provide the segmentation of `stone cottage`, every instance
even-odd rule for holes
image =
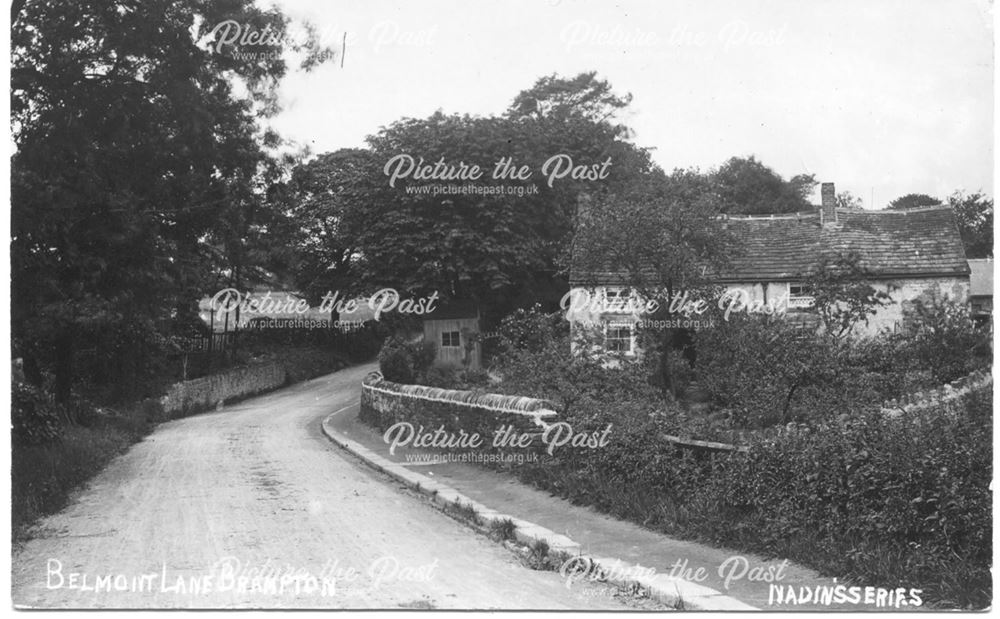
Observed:
[[[863,325],[856,327],[856,336],[904,327],[916,300],[948,299],[962,303],[968,302],[970,271],[953,212],[947,205],[906,210],[864,210],[836,208],[834,184],[825,182],[821,187],[822,205],[808,212],[767,216],[725,216],[723,225],[738,239],[744,250],[734,257],[726,270],[713,275],[713,282],[725,287],[730,294],[740,293],[750,302],[784,311],[808,314],[813,301],[801,275],[815,269],[824,260],[855,251],[861,258],[860,266],[870,274],[869,283],[877,290],[887,293],[891,300]],[[603,349],[631,355],[637,352],[634,324],[643,317],[641,302],[573,310],[566,312],[576,332],[586,325],[598,325],[604,338]],[[570,278],[571,295],[581,294],[600,299],[617,299],[628,286],[625,275],[611,271],[594,273],[573,269]]]

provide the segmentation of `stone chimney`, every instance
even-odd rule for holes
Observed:
[[[836,206],[836,200],[835,187],[834,183],[822,183],[821,188],[821,224],[832,223],[837,221]]]

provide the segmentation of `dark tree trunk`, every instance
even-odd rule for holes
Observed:
[[[793,397],[799,386],[799,382],[796,382],[789,391],[785,400],[784,406],[782,411],[781,418],[783,424],[787,424],[789,421],[789,411],[791,402]]]

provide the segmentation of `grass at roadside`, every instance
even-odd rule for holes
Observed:
[[[122,453],[149,432],[149,426],[142,420],[131,428],[125,425],[97,427],[67,427],[59,442],[42,445],[12,447],[12,537],[15,544],[26,541],[30,537],[28,531],[31,524],[42,516],[56,512],[66,505],[73,490],[79,487],[99,472],[116,456]]]

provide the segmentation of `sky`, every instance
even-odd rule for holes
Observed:
[[[347,42],[342,68],[337,60],[311,72],[289,74],[281,88],[282,111],[271,123],[282,135],[319,153],[362,145],[366,136],[403,117],[425,117],[437,111],[487,116],[502,113],[513,98],[545,74],[573,75],[594,69],[620,93],[631,93],[634,101],[621,119],[634,130],[636,145],[653,148],[653,158],[663,169],[718,166],[730,157],[753,155],[786,178],[805,173],[861,197],[866,208],[883,208],[890,200],[908,193],[926,193],[943,199],[956,190],[993,192],[993,7],[984,0],[684,0],[634,1],[511,0],[497,1],[281,0],[275,3],[292,19],[312,21],[324,42],[338,49],[346,32]]]

